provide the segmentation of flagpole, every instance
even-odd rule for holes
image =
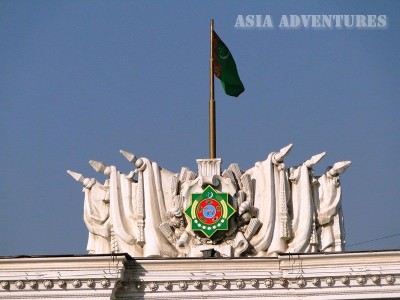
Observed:
[[[213,37],[214,25],[214,21],[212,18],[210,21],[210,51],[209,72],[210,88],[209,111],[209,158],[212,159],[216,158],[216,123],[215,108],[214,89],[214,85],[213,62]]]

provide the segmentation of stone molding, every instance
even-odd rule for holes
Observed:
[[[299,299],[313,297],[313,299],[355,299],[396,298],[400,297],[400,251],[381,251],[377,252],[354,252],[346,253],[282,255],[271,258],[211,258],[207,259],[197,258],[155,259],[145,258],[135,259],[123,254],[114,256],[100,255],[19,258],[0,258],[0,299],[63,299],[67,298],[94,299],[202,299],[206,297],[210,299],[242,299],[255,298],[262,299],[273,298],[290,299],[295,297]]]
[[[13,258],[0,258],[0,299],[63,299],[67,298],[86,299],[111,299],[114,288],[119,281],[124,268],[124,264],[131,258],[123,254],[113,256],[109,255],[58,256],[19,257]]]
[[[226,259],[222,258],[198,259],[136,259],[130,263],[124,278],[125,290],[116,289],[116,299],[129,299],[133,297],[148,299],[202,299],[206,297],[210,299],[245,299],[254,298],[263,299],[272,298],[291,299],[295,297],[299,299],[313,297],[313,299],[370,299],[383,297],[390,298],[400,297],[400,251],[383,251],[379,252],[352,252],[346,253],[281,255],[276,258],[238,258]]]

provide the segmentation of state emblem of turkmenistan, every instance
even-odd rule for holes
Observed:
[[[185,213],[191,220],[191,229],[194,231],[202,231],[209,239],[216,231],[223,230],[228,230],[228,219],[235,213],[235,209],[228,203],[228,193],[216,192],[210,185],[204,189],[202,193],[193,193],[191,196],[191,204],[186,208]]]

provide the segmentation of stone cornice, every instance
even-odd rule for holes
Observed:
[[[23,257],[7,258],[0,258],[0,299],[47,299],[70,298],[89,298],[110,299],[115,286],[120,279],[124,266],[130,257],[123,254],[113,256],[108,255],[58,256]]]
[[[274,258],[190,259],[159,259],[155,260],[143,259],[138,259],[128,264],[124,280],[117,292],[118,296],[125,297],[143,296],[147,299],[168,299],[173,294],[173,299],[201,299],[202,297],[231,299],[266,298],[308,298],[312,296],[316,299],[360,299],[375,298],[384,296],[390,298],[400,297],[400,251],[390,251],[374,252],[367,252],[316,254],[282,255]]]
[[[58,299],[65,298],[130,299],[136,297],[147,299],[202,299],[206,297],[212,299],[284,298],[343,299],[356,299],[391,298],[400,297],[400,251],[371,252],[283,255],[272,258],[212,258],[206,259],[198,258],[152,259],[147,258],[133,259],[126,255],[104,256],[70,256],[48,257],[0,258],[0,299]]]

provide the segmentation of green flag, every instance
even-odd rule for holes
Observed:
[[[245,89],[240,79],[237,69],[236,64],[229,50],[217,34],[213,30],[213,72],[216,77],[220,79],[224,90],[226,94],[232,96],[236,97],[240,95]]]

